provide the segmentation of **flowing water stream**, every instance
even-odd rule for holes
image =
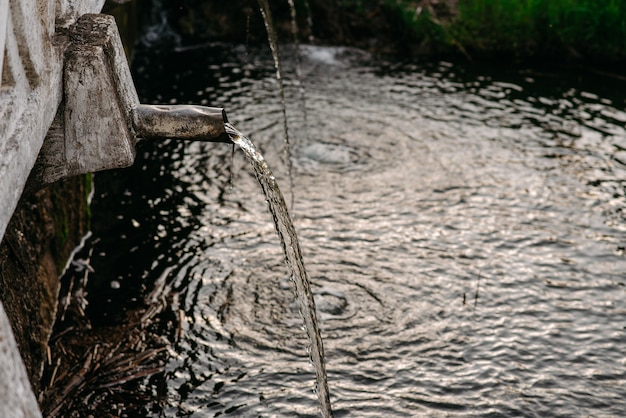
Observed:
[[[285,164],[287,165],[289,174],[289,183],[291,195],[291,207],[293,208],[294,197],[293,186],[293,170],[290,138],[289,133],[285,93],[285,89],[283,80],[281,60],[276,30],[272,17],[271,10],[268,0],[258,0],[259,8],[264,21],[267,34],[268,42],[273,57],[276,74],[276,79],[278,83],[278,91],[281,102],[281,107],[283,114],[283,123],[285,147]],[[292,25],[293,36],[297,36],[297,24],[294,14]],[[292,13],[295,13],[295,6],[290,2]]]
[[[334,414],[338,417],[475,417],[518,416],[617,417],[626,415],[626,141],[625,82],[592,74],[542,69],[495,70],[450,63],[386,62],[353,49],[302,46],[302,77],[307,86],[306,119],[298,104],[300,99],[291,54],[284,51],[285,96],[292,142],[296,225],[319,318]],[[145,416],[319,417],[319,402],[314,389],[314,370],[303,347],[309,344],[273,225],[268,221],[267,204],[249,164],[221,143],[142,143],[135,167],[97,175],[94,201],[89,312],[95,324],[111,322],[161,278],[170,289],[169,313],[160,320],[170,348],[165,371],[141,382],[154,396],[146,402]],[[278,183],[288,183],[289,171],[281,161],[283,150],[283,115],[271,53],[226,45],[211,45],[177,51],[138,51],[133,69],[143,103],[191,103],[225,107],[233,124],[254,142],[272,167]]]
[[[231,125],[227,124],[226,129],[232,140],[243,151],[250,162],[268,203],[287,263],[293,273],[293,280],[296,292],[296,297],[310,342],[309,348],[316,375],[318,396],[323,417],[329,418],[333,416],[330,401],[325,365],[323,344],[319,329],[314,298],[310,286],[296,232],[283,197],[275,178],[261,154],[256,149],[253,143]]]

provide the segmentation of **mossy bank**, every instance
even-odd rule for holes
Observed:
[[[59,276],[74,247],[78,244],[87,230],[89,215],[87,198],[91,185],[91,179],[86,176],[72,178],[38,191],[26,193],[22,198],[10,221],[0,247],[0,297],[12,326],[15,337],[35,392],[39,390],[39,381],[42,371],[41,366],[47,357],[47,342],[56,315],[57,299],[59,288]]]

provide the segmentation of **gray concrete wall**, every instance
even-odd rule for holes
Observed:
[[[40,254],[46,250],[30,251],[37,240],[50,238],[50,233],[33,228],[28,235],[24,211],[30,197],[49,190],[46,186],[81,174],[130,166],[134,161],[137,135],[147,138],[173,137],[223,142],[229,140],[225,132],[226,117],[223,109],[192,106],[144,106],[139,102],[114,17],[98,14],[106,0],[0,0],[0,53],[5,59],[0,62],[0,202],[0,272],[0,382],[15,382],[14,386],[0,384],[0,416],[38,416],[39,412],[29,382],[37,386],[40,374],[35,371],[42,358],[53,321],[58,289],[58,277],[54,277],[48,285],[42,284],[42,276],[54,276],[54,267],[45,274],[39,272],[39,259],[33,260],[33,253]],[[10,263],[17,272],[21,268],[24,274],[5,275]],[[25,412],[16,415],[4,407]],[[21,199],[22,205],[16,215],[16,208]],[[17,277],[25,277],[24,282],[17,282]],[[23,358],[28,360],[25,368]]]
[[[2,77],[0,91],[0,165],[0,240],[4,235],[6,227],[23,191],[47,132],[51,125],[61,102],[63,91],[63,57],[69,40],[62,30],[72,25],[82,14],[100,12],[105,0],[0,0],[0,9],[6,9],[0,20],[0,42],[0,51],[4,51],[1,71]]]
[[[84,13],[98,13],[104,5],[104,0],[0,0],[0,229],[0,241],[4,238],[7,227],[23,193],[47,134],[63,99],[63,75],[65,51],[70,43],[67,31]],[[18,350],[12,327],[0,302],[0,417],[36,417],[41,416],[22,358]]]

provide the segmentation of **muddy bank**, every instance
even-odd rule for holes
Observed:
[[[26,366],[35,393],[37,393],[42,370],[42,364],[47,357],[47,341],[55,318],[59,283],[58,278],[74,247],[79,243],[87,228],[88,214],[87,196],[90,189],[90,178],[76,177],[59,183],[39,191],[23,196],[8,226],[0,247],[0,297],[12,326],[15,337]]]
[[[41,379],[44,367],[50,360],[48,340],[55,322],[60,284],[59,279],[73,251],[89,229],[90,211],[88,200],[92,187],[92,176],[88,175],[69,178],[42,189],[35,189],[32,181],[23,193],[0,244],[0,299],[8,317],[34,393],[38,394],[41,388]],[[128,21],[120,26],[127,27],[134,18],[133,8],[128,8],[121,15]],[[132,38],[132,31],[127,30],[122,32],[126,38]],[[112,10],[119,7],[113,4],[104,10]]]

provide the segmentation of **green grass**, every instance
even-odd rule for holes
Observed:
[[[459,42],[472,50],[511,53],[521,56],[552,55],[607,60],[623,60],[626,55],[626,1],[622,0],[459,0],[459,18],[450,24],[450,30]]]
[[[404,23],[414,31],[416,39],[426,39],[439,49],[467,49],[471,54],[482,55],[488,54],[507,55],[525,58],[539,57],[572,58],[620,62],[626,61],[626,0],[458,0],[458,16],[450,21],[440,21],[425,11],[418,15],[415,12],[417,2],[404,0],[384,0],[387,7],[398,9]]]

